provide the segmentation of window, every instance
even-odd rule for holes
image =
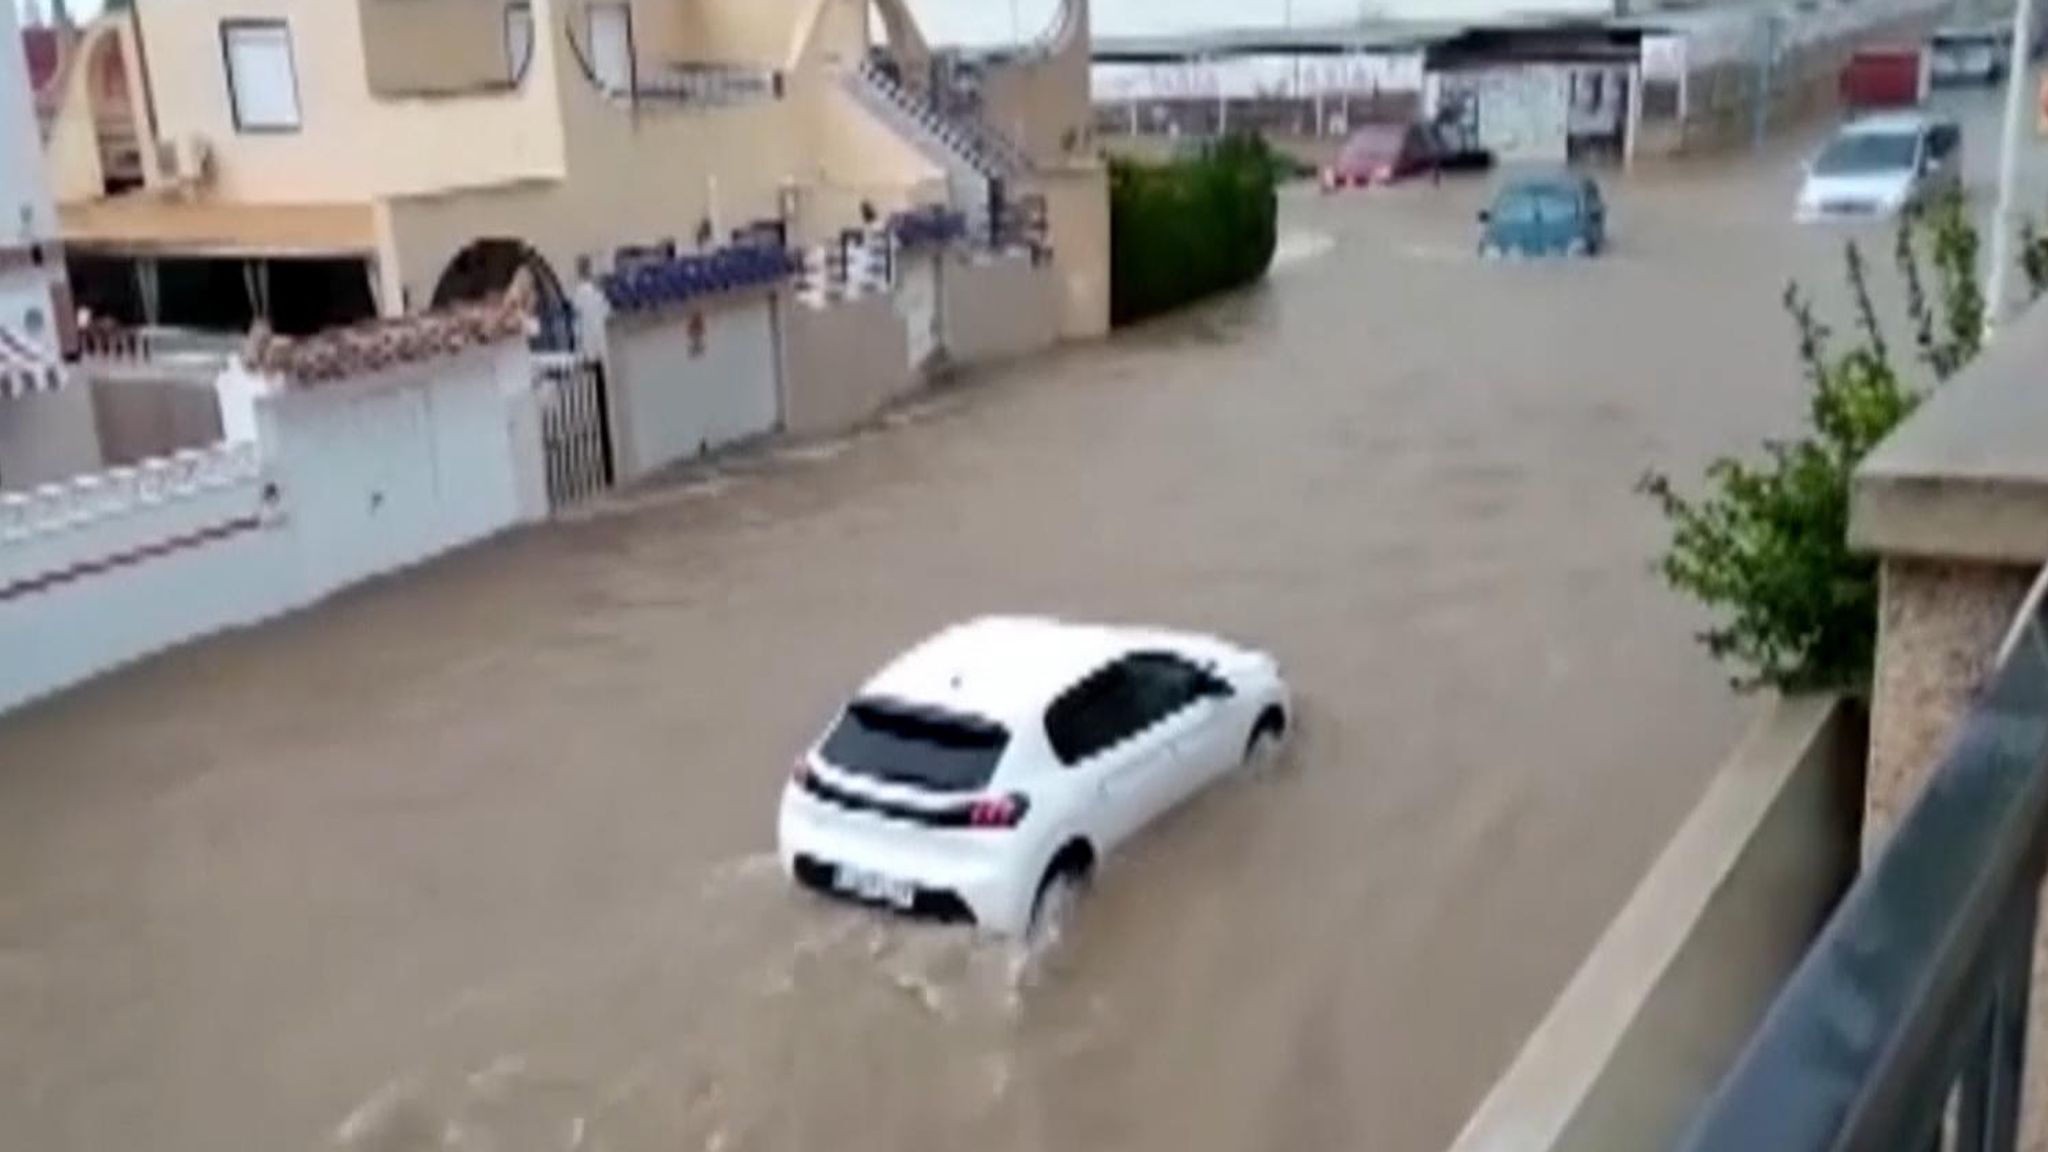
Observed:
[[[1048,708],[1045,719],[1046,733],[1056,755],[1066,765],[1076,765],[1133,737],[1183,709],[1215,689],[1210,675],[1171,655],[1145,653],[1127,657],[1098,670],[1066,692]]]
[[[634,86],[634,70],[631,10],[625,3],[594,4],[588,11],[589,62],[595,79],[601,88],[609,92],[630,92]]]
[[[1136,691],[1125,667],[1120,661],[1098,670],[1066,692],[1048,708],[1044,721],[1049,741],[1061,762],[1070,766],[1081,763],[1134,735],[1139,730]]]
[[[283,21],[229,20],[220,25],[229,100],[236,129],[243,132],[291,132],[301,128],[301,114],[289,26]]]
[[[1141,726],[1156,724],[1193,704],[1212,691],[1213,680],[1207,673],[1177,657],[1165,654],[1142,653],[1130,657],[1126,662],[1135,685]]]
[[[1641,89],[1640,113],[1642,120],[1655,122],[1679,119],[1680,114],[1680,87],[1676,81],[1659,79],[1651,80],[1645,79]]]
[[[820,749],[821,757],[835,767],[857,775],[942,792],[973,791],[985,786],[993,774],[1010,738],[1004,727],[979,718],[957,715],[894,701],[869,699],[851,703]]]
[[[504,38],[508,75],[515,84],[523,80],[530,63],[535,44],[534,37],[535,28],[532,10],[528,4],[518,3],[507,8],[504,14]]]

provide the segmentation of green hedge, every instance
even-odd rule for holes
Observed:
[[[1111,316],[1113,325],[1129,324],[1260,279],[1269,267],[1277,237],[1276,184],[1285,176],[1282,166],[1261,139],[1251,137],[1226,140],[1194,157],[1159,166],[1114,160],[1110,175],[1111,239]]]

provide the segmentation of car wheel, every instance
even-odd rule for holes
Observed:
[[[1257,773],[1269,769],[1279,761],[1284,745],[1286,725],[1284,715],[1275,708],[1269,708],[1259,719],[1247,743],[1242,763],[1243,769],[1249,773]]]
[[[1034,901],[1025,940],[1027,951],[1035,956],[1041,956],[1058,945],[1069,927],[1089,880],[1089,868],[1084,864],[1066,859],[1056,859],[1048,868],[1040,883]]]

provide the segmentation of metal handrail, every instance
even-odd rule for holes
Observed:
[[[2038,899],[2048,860],[2048,642],[2043,642],[2046,569],[2020,611],[1984,687],[1964,716],[1959,734],[1887,845],[1858,877],[1681,1143],[1682,1152],[1850,1152],[1935,1147],[1952,1110],[1958,1147],[1977,1152],[2008,1152],[2016,1142]]]

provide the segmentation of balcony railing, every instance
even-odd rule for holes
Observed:
[[[637,79],[633,95],[642,102],[662,102],[700,107],[720,107],[777,100],[784,96],[784,75],[776,70],[732,65],[672,64],[650,74],[642,74]]]
[[[1836,1152],[1954,1148],[1978,1152],[2009,1152],[2017,1136],[2037,910],[2048,857],[2048,639],[2041,604],[2044,572],[1952,746],[1892,838],[1847,894],[1680,1146],[1686,1152]]]

